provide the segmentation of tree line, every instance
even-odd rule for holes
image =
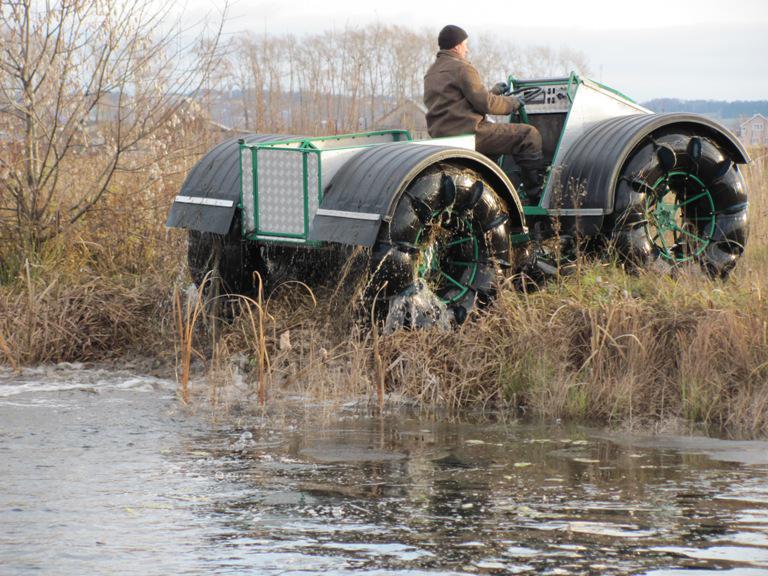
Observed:
[[[230,123],[247,130],[304,134],[351,132],[376,128],[377,119],[404,101],[422,102],[423,76],[437,53],[436,30],[415,30],[399,26],[373,24],[367,26],[304,36],[245,33],[233,39],[215,76],[210,78],[208,106],[213,117],[218,109],[226,106]],[[470,59],[488,84],[507,79],[509,73],[519,77],[545,76],[566,74],[572,70],[589,73],[584,54],[566,48],[556,49],[547,46],[521,47],[504,38],[480,35],[470,38]]]
[[[689,112],[715,116],[726,119],[733,118],[748,118],[756,114],[768,115],[768,100],[744,101],[698,100],[684,100],[668,98],[657,98],[642,104],[657,113],[672,112]]]
[[[233,130],[314,135],[373,129],[386,111],[405,101],[421,102],[423,75],[437,52],[436,31],[375,24],[302,36],[244,33],[222,41],[221,28],[226,13],[191,36],[173,13],[172,3],[163,5],[152,0],[4,0],[0,5],[0,271],[7,269],[77,222],[112,194],[118,194],[119,175],[129,175],[132,183],[143,181],[148,187],[167,171],[183,172],[188,166],[175,160],[182,154],[194,157],[223,135],[211,123],[225,110]],[[489,84],[513,74],[521,77],[562,74],[574,69],[588,71],[584,56],[572,50],[516,46],[506,38],[477,36],[470,39],[471,59]]]

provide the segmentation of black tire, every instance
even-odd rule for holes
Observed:
[[[260,274],[266,289],[267,279],[267,270],[258,244],[243,239],[240,234],[239,218],[236,216],[227,235],[222,235],[189,230],[188,239],[188,265],[192,279],[198,287],[210,273],[211,282],[221,281],[221,293],[249,295],[258,292],[258,281],[256,273]]]
[[[748,203],[746,187],[738,167],[721,147],[709,137],[679,127],[655,134],[641,143],[630,155],[621,170],[615,194],[614,218],[609,228],[619,258],[631,268],[661,267],[669,270],[696,261],[710,276],[725,278],[731,271],[742,254],[748,237]]]
[[[413,180],[399,200],[390,223],[382,227],[371,255],[371,278],[365,293],[369,302],[376,298],[384,304],[391,298],[415,286],[419,279],[452,312],[454,321],[461,324],[475,306],[487,303],[494,297],[500,276],[514,264],[511,242],[511,225],[507,206],[477,171],[445,164],[438,164],[430,167]],[[387,308],[377,304],[377,309]]]

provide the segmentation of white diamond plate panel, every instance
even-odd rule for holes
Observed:
[[[319,171],[319,155],[315,153],[307,153],[307,160],[308,188],[308,214],[309,222],[312,222],[319,207],[319,182],[320,178]]]
[[[244,214],[245,228],[247,232],[251,232],[255,230],[255,222],[254,217],[255,213],[254,200],[253,174],[252,153],[250,148],[241,148],[241,174],[242,178],[241,185],[242,187],[241,196]]]
[[[257,157],[259,232],[263,233],[290,234],[300,235],[304,232],[303,152],[288,150],[275,150],[262,148],[258,150]]]

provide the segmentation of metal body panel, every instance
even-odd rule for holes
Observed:
[[[355,212],[338,210],[318,209],[317,215],[352,219],[359,220],[372,220],[377,221],[381,220],[381,215],[373,213]]]
[[[301,151],[297,153],[263,148],[255,152],[257,169],[255,188],[257,192],[258,212],[257,233],[284,236],[293,236],[302,235],[304,231],[304,155]]]
[[[562,79],[552,79],[539,81],[542,85],[542,91],[540,94],[526,98],[525,103],[525,110],[528,115],[539,114],[567,113],[571,105],[571,93],[574,81],[570,78],[564,78]],[[534,80],[526,80],[524,84],[531,84],[535,85],[538,82]]]
[[[654,114],[649,110],[636,104],[614,92],[587,80],[580,80],[576,88],[575,93],[551,166],[553,171],[562,164],[572,146],[593,126],[600,122],[610,118],[641,114]],[[541,206],[548,208],[556,208],[557,200],[552,188],[556,185],[557,178],[549,178],[542,199]]]
[[[254,162],[250,150],[246,148],[240,148],[241,160],[241,170],[242,188],[252,190],[254,185],[254,171],[253,166]],[[241,202],[243,213],[243,227],[246,233],[251,232],[256,228],[254,224],[256,216],[255,196],[251,194],[241,196]]]
[[[268,142],[284,136],[257,134],[245,134],[224,140],[208,152],[191,170],[179,192],[179,196],[191,198],[231,200],[233,205],[228,207],[212,206],[201,202],[174,202],[169,213],[166,223],[168,227],[184,228],[220,234],[225,234],[229,231],[236,207],[240,199],[241,181],[241,171],[239,149],[241,139],[248,143]]]
[[[233,200],[213,198],[192,197],[186,196],[178,195],[174,198],[174,202],[186,204],[190,204],[212,206],[223,207],[228,208],[233,206],[236,204]]]
[[[482,173],[511,209],[511,218],[516,231],[524,232],[524,218],[520,202],[510,181],[497,165],[485,156],[471,150],[435,145],[421,146],[410,143],[393,143],[366,149],[348,161],[337,173],[325,191],[321,210],[314,219],[310,231],[310,240],[333,242],[354,245],[373,246],[382,222],[369,217],[373,214],[378,214],[384,222],[389,220],[402,193],[411,181],[430,165],[443,161],[448,161],[476,169]],[[353,217],[354,212],[362,213],[363,217]]]
[[[229,231],[233,220],[236,208],[234,204],[229,207],[211,206],[178,202],[174,202],[169,211],[166,223],[166,227],[182,228],[224,235]]]

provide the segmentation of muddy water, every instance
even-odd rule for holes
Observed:
[[[0,574],[256,574],[275,575],[348,574],[403,575],[432,574],[768,574],[768,443],[732,442],[704,438],[624,436],[587,428],[537,425],[428,422],[402,415],[375,419],[344,409],[330,419],[311,418],[296,409],[268,419],[242,415],[238,427],[182,412],[173,399],[173,382],[123,372],[61,367],[0,374]]]

